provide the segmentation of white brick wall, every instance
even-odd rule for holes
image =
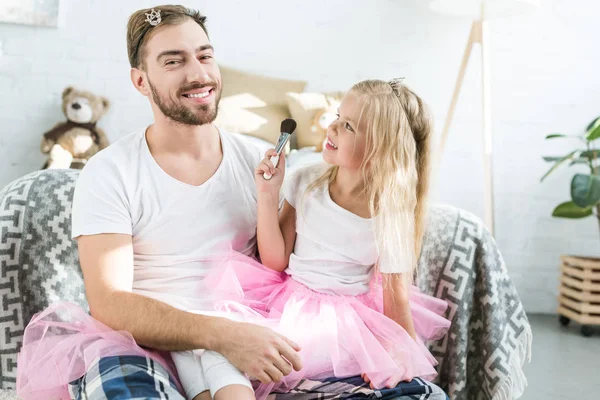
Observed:
[[[564,221],[549,217],[554,205],[567,199],[571,171],[559,172],[544,184],[538,183],[547,166],[541,159],[542,154],[564,153],[576,143],[564,142],[545,143],[542,137],[549,132],[577,133],[600,112],[600,84],[597,21],[600,3],[592,0],[544,0],[544,9],[532,15],[492,22],[494,162],[497,240],[528,311],[554,312],[558,278],[558,256],[563,253],[600,255],[600,234],[594,220]],[[439,132],[445,116],[471,21],[431,14],[424,0],[316,1],[248,1],[183,1],[204,11],[209,17],[208,28],[220,62],[268,75],[308,80],[308,90],[340,90],[363,78],[405,76],[408,82],[432,107]],[[63,118],[60,112],[60,92],[68,85],[76,85],[109,97],[114,107],[101,123],[112,141],[151,121],[150,108],[130,84],[125,44],[125,24],[130,13],[138,8],[156,5],[149,1],[86,0],[61,0],[62,26],[56,29],[0,24],[0,186],[41,166],[44,160],[38,149],[41,134]],[[469,66],[434,198],[482,215],[479,53],[477,49]]]

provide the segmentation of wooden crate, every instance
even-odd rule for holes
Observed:
[[[561,316],[561,324],[566,325],[571,319],[582,325],[582,333],[587,336],[592,333],[590,325],[600,325],[600,259],[578,257],[565,255],[561,257],[562,261],[558,303],[559,301],[558,312]]]

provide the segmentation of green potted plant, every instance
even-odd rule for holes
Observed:
[[[589,168],[589,173],[576,173],[572,178],[570,188],[571,200],[560,204],[554,209],[552,215],[559,218],[579,219],[584,218],[595,218],[600,228],[600,151],[594,147],[594,142],[600,138],[600,116],[588,125],[583,135],[549,134],[546,139],[568,138],[576,140],[582,143],[582,147],[563,156],[555,157],[544,157],[544,160],[554,164],[541,179],[541,182],[560,166],[565,165]],[[600,325],[600,259],[596,258],[562,255],[562,270],[558,311],[561,324],[567,326],[572,319],[582,324],[581,331],[584,336],[590,336],[593,331],[591,325]]]

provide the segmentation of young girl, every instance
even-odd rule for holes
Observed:
[[[442,316],[448,306],[443,301],[420,293],[412,284],[425,226],[429,180],[431,127],[430,118],[421,99],[398,80],[391,81],[367,80],[354,85],[341,102],[338,118],[329,126],[323,157],[328,166],[319,165],[302,168],[290,177],[284,188],[285,202],[279,213],[279,192],[283,183],[285,164],[283,158],[275,168],[270,161],[271,151],[255,171],[258,194],[258,244],[262,264],[240,256],[233,257],[222,272],[228,278],[220,280],[220,291],[241,288],[238,299],[269,318],[279,320],[277,330],[300,345],[304,368],[283,378],[278,384],[260,385],[256,391],[257,398],[262,398],[272,391],[290,390],[303,378],[322,378],[360,375],[375,388],[394,387],[401,381],[419,377],[429,379],[435,376],[436,362],[422,341],[442,338],[451,323]],[[262,177],[266,171],[274,175],[270,181]],[[221,309],[229,308],[232,302],[223,301]]]

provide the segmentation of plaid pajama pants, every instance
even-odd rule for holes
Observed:
[[[69,389],[72,399],[81,400],[139,400],[143,399],[162,400],[185,400],[184,396],[178,391],[175,381],[163,366],[151,359],[137,356],[119,356],[102,358],[91,367],[83,377],[71,383]],[[289,393],[273,394],[273,400],[356,399],[409,400],[448,400],[446,394],[437,386],[417,378],[410,382],[403,382],[393,389],[372,391],[368,388],[359,376],[345,379],[332,379],[321,382],[305,380],[299,386]]]

